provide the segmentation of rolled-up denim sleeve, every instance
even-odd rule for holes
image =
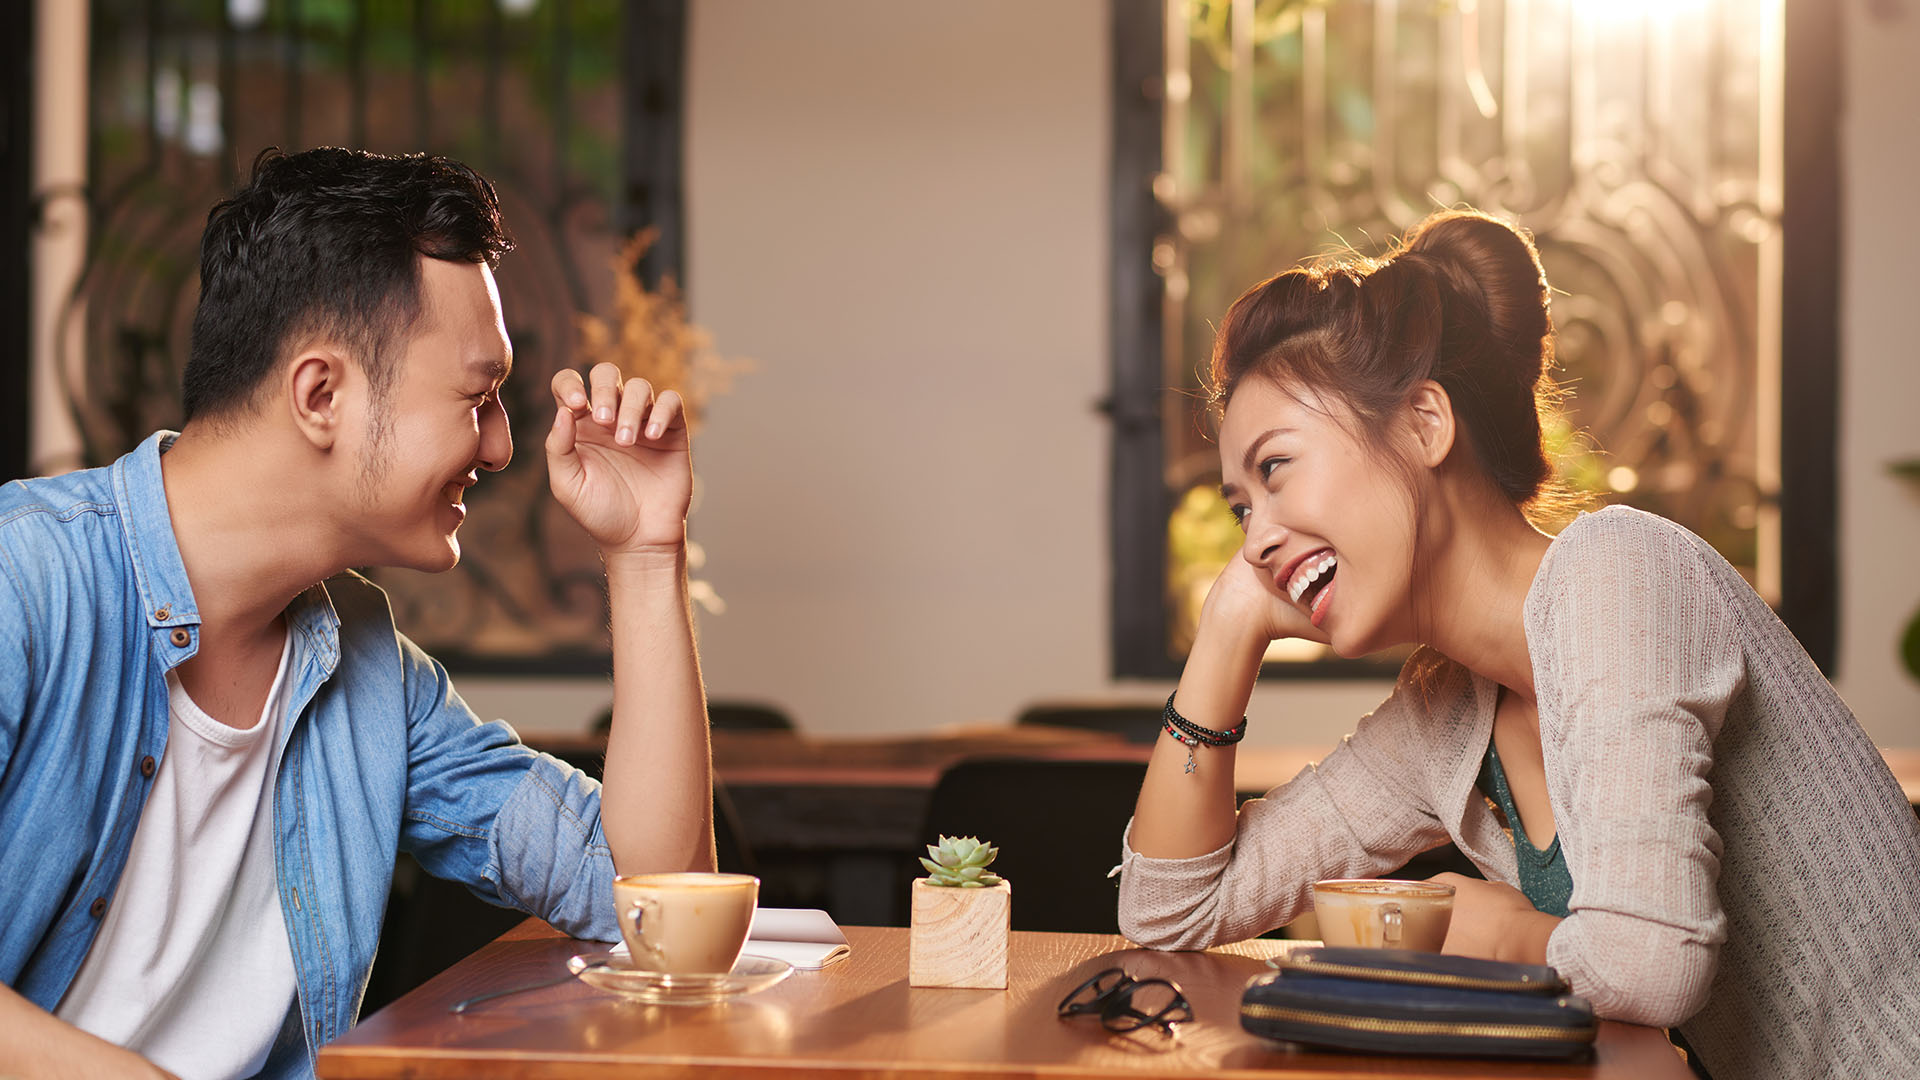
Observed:
[[[462,883],[487,902],[523,910],[576,937],[613,941],[619,936],[612,914],[612,857],[600,824],[600,784],[579,769],[524,745],[505,721],[483,722],[454,690],[444,667],[402,636],[402,658],[408,713],[408,781],[400,844],[433,875]]]

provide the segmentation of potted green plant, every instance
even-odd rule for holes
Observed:
[[[1007,984],[1007,954],[1010,935],[1011,884],[986,868],[997,858],[998,847],[973,837],[954,838],[942,835],[937,845],[926,845],[930,856],[919,859],[930,875],[913,881],[910,926],[910,986],[919,987],[1005,988]]]
[[[1907,671],[1915,680],[1920,680],[1920,609],[1917,609],[1904,629],[1900,644],[1900,655]],[[1920,489],[1920,458],[1891,463],[1889,467],[1892,473],[1913,483]]]

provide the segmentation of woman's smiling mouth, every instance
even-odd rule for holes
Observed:
[[[1330,578],[1338,558],[1331,550],[1311,554],[1297,566],[1287,586],[1287,591],[1291,600],[1298,603],[1307,592],[1323,578]]]
[[[1283,590],[1291,601],[1305,608],[1312,624],[1318,628],[1324,620],[1334,587],[1334,579],[1339,563],[1337,555],[1328,547],[1311,551],[1292,562],[1284,579]]]

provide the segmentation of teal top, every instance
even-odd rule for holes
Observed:
[[[1528,838],[1512,797],[1496,748],[1490,738],[1478,781],[1479,788],[1497,807],[1505,817],[1515,847],[1520,890],[1538,911],[1559,917],[1566,918],[1573,885],[1558,834],[1544,850],[1536,847]]]

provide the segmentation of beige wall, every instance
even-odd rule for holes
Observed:
[[[1885,746],[1920,746],[1920,686],[1899,667],[1896,646],[1899,631],[1920,605],[1920,490],[1887,474],[1887,462],[1920,457],[1920,339],[1913,330],[1920,233],[1913,211],[1914,177],[1920,174],[1920,128],[1912,116],[1920,98],[1920,11],[1913,5],[1848,3],[1845,114],[1841,130],[1843,169],[1840,413],[1840,671],[1835,683],[1875,740]],[[1897,10],[1898,16],[1869,14],[1875,8]]]
[[[882,731],[1009,717],[1024,702],[1044,696],[1168,692],[1107,682],[1107,426],[1091,408],[1108,387],[1106,312],[1109,121],[1106,0],[916,5],[874,0],[813,0],[803,6],[723,1],[695,5],[688,120],[689,286],[697,318],[762,367],[721,402],[697,459],[707,487],[696,525],[729,612],[702,625],[713,692],[784,700],[809,728]],[[1381,695],[1367,686],[1312,728],[1329,741]]]
[[[687,163],[690,296],[727,351],[757,358],[760,368],[719,403],[696,460],[706,488],[695,524],[728,613],[703,620],[704,651],[713,692],[783,700],[809,728],[873,732],[1004,716],[1024,697],[1097,684],[1103,619],[1103,430],[1090,405],[1103,391],[1106,125],[1101,0],[1046,3],[902,4],[881,0],[811,0],[807,4],[696,3],[690,64]]]
[[[1108,100],[1106,0],[903,4],[881,0],[698,0],[691,33],[687,161],[690,296],[725,353],[755,357],[761,367],[718,402],[695,456],[706,489],[693,524],[729,612],[702,620],[703,652],[713,694],[778,699],[815,731],[886,732],[1009,716],[1023,701],[1056,694],[1165,695],[1167,685],[1113,685],[1106,677],[1106,428],[1090,408],[1107,387],[1106,313]],[[1884,476],[1883,461],[1920,452],[1910,412],[1920,400],[1920,368],[1904,318],[1912,229],[1903,194],[1920,167],[1920,142],[1904,114],[1920,96],[1920,76],[1906,60],[1920,45],[1912,15],[1850,33],[1843,448],[1842,690],[1883,745],[1920,745],[1920,690],[1892,664],[1896,622],[1920,602],[1920,500]],[[1378,683],[1264,686],[1253,707],[1256,741],[1331,743],[1385,692]],[[585,712],[605,699],[604,684],[461,680],[480,710],[511,717],[564,692]],[[1849,19],[1864,24],[1868,5],[1848,4]]]

